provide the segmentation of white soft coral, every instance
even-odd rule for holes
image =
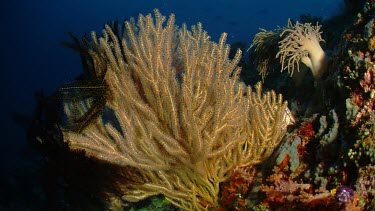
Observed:
[[[292,76],[296,67],[298,72],[300,69],[300,62],[304,63],[308,67],[310,68],[315,79],[320,79],[324,74],[327,68],[327,58],[325,53],[318,42],[324,41],[321,36],[320,27],[319,25],[313,26],[309,23],[302,24],[297,22],[294,26],[289,19],[288,27],[284,29],[280,36],[282,37],[285,36],[279,43],[279,51],[276,56],[278,59],[280,56],[280,61],[282,65],[282,70],[287,69]]]

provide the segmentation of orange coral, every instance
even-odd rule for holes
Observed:
[[[286,154],[283,160],[279,165],[279,169],[282,170],[287,166],[288,166],[290,158],[290,155],[288,154]]]
[[[368,47],[370,51],[375,51],[375,37],[371,37],[368,42]]]

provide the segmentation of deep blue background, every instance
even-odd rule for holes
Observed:
[[[131,17],[137,17],[139,13],[145,14],[152,13],[154,8],[158,8],[165,17],[175,12],[177,24],[185,23],[189,26],[198,22],[202,22],[205,29],[215,42],[223,31],[228,33],[228,43],[236,41],[243,41],[249,45],[258,28],[273,29],[277,27],[286,25],[288,18],[297,19],[302,14],[309,14],[326,18],[338,13],[342,6],[342,0],[306,0],[268,0],[262,1],[240,0],[213,0],[209,1],[199,0],[182,1],[152,0],[131,0],[102,1],[92,0],[88,1],[66,0],[62,1],[52,0],[23,0],[21,1],[9,1],[2,3],[0,11],[1,31],[0,36],[1,48],[0,62],[1,74],[1,91],[0,95],[1,111],[0,169],[2,173],[10,172],[19,165],[31,157],[33,153],[26,141],[24,129],[12,121],[10,113],[16,112],[30,116],[35,106],[34,93],[42,88],[46,94],[50,94],[61,85],[72,81],[81,71],[79,56],[71,50],[63,47],[58,42],[63,41],[71,41],[68,32],[72,32],[80,37],[84,32],[100,31],[104,23],[116,19],[120,20]]]

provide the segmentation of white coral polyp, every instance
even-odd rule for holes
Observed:
[[[325,53],[320,45],[320,41],[324,41],[321,36],[321,32],[319,30],[321,26],[312,26],[310,23],[301,24],[297,22],[294,26],[289,20],[288,27],[282,32],[280,36],[288,35],[284,39],[279,42],[280,46],[279,47],[280,49],[276,57],[280,57],[280,60],[282,64],[282,70],[288,69],[288,71],[292,76],[296,67],[298,72],[300,68],[299,66],[301,62],[311,69],[314,78],[319,79],[323,76],[327,68],[327,58]]]

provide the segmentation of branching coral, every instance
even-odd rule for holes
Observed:
[[[104,59],[93,61],[104,62],[107,69],[104,80],[108,86],[108,97],[105,105],[110,115],[103,114],[93,121],[81,132],[65,130],[64,137],[71,149],[85,150],[86,155],[124,168],[135,167],[144,183],[126,183],[120,180],[118,185],[125,186],[122,199],[133,202],[141,200],[153,195],[163,194],[168,201],[181,208],[188,210],[203,210],[211,206],[218,206],[219,184],[227,180],[235,166],[245,166],[258,164],[268,158],[281,141],[286,131],[286,127],[293,122],[286,104],[275,92],[262,93],[261,84],[257,85],[255,91],[241,83],[239,79],[240,69],[237,65],[242,53],[238,50],[232,61],[228,57],[231,48],[225,44],[225,32],[218,43],[214,43],[203,29],[201,24],[192,27],[191,31],[185,26],[179,28],[174,25],[174,15],[170,16],[165,26],[165,18],[155,9],[155,19],[151,14],[146,16],[140,15],[137,24],[133,21],[125,22],[124,34],[119,38],[108,25],[103,31],[103,36],[99,38],[93,32],[91,44],[99,51],[89,51],[94,59],[99,57]],[[67,114],[71,113],[69,105],[64,107]],[[87,111],[83,105],[82,111]]]
[[[278,46],[277,45],[280,40],[280,35],[279,37],[280,32],[276,31],[268,31],[264,29],[260,29],[261,31],[254,36],[252,43],[249,49],[254,49],[254,63],[257,67],[259,73],[262,77],[263,80],[273,67],[278,63],[277,59],[269,55],[276,55],[278,50]]]

